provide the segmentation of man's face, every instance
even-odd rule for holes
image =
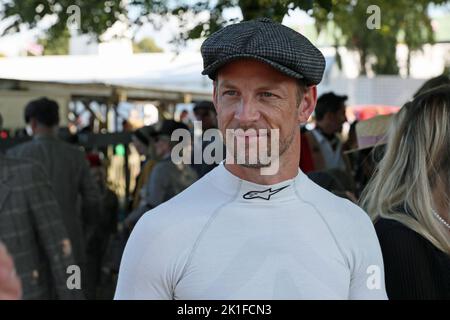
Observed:
[[[262,129],[267,129],[267,141],[270,142],[271,129],[279,129],[279,156],[285,153],[291,145],[298,130],[299,120],[299,113],[297,93],[298,87],[296,80],[283,74],[266,64],[257,60],[245,59],[228,63],[220,69],[215,87],[214,101],[217,111],[218,126],[226,141],[226,129],[240,129],[245,130],[252,129],[256,130],[256,135],[247,134],[236,136],[236,140],[244,141],[246,159],[248,160],[250,154],[257,155],[258,150],[254,146],[261,142],[264,146]],[[250,167],[263,167],[258,159],[258,163],[253,165],[246,162],[243,166]],[[270,155],[271,146],[269,142],[267,151]],[[236,159],[236,151],[233,159]]]
[[[336,112],[334,113],[330,112],[327,114],[329,118],[330,130],[334,133],[340,133],[342,130],[343,124],[347,121],[346,114],[345,115],[346,108],[344,104],[342,104],[341,108]]]
[[[156,138],[155,145],[155,154],[160,158],[164,157],[169,151],[170,153],[170,137],[162,136],[160,136]]]
[[[205,130],[216,127],[216,118],[215,114],[212,110],[208,109],[200,109],[195,112],[195,116],[197,121],[201,121],[203,130]]]

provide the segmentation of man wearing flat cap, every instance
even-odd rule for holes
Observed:
[[[382,256],[373,226],[367,214],[349,201],[335,196],[315,184],[298,168],[300,149],[300,124],[306,122],[313,111],[317,100],[316,86],[321,80],[325,65],[324,56],[306,38],[293,30],[264,18],[228,26],[210,36],[203,44],[201,50],[204,61],[204,73],[214,81],[213,101],[217,111],[218,127],[225,139],[227,150],[226,160],[182,193],[143,216],[134,229],[123,255],[115,299],[382,299],[386,299]],[[257,161],[249,161],[256,151],[254,142],[260,142],[277,136],[277,145],[270,144],[268,148],[271,153],[270,164],[258,156]],[[237,148],[236,152],[229,148],[231,138],[244,146],[243,150]],[[277,162],[278,171],[268,174],[263,170]],[[235,161],[242,153],[246,156],[244,162]]]
[[[213,139],[204,139],[204,133],[211,129],[217,130],[217,117],[214,105],[211,101],[199,101],[194,106],[193,110],[196,120],[201,123],[201,131],[194,130],[194,140],[192,151],[192,167],[197,173],[199,178],[203,177],[206,174],[216,167],[218,163],[215,162],[211,163],[206,163],[204,157],[198,157],[198,155],[204,155],[205,149],[215,143],[222,143]],[[222,155],[224,154],[222,146]],[[199,159],[196,159],[196,155]]]
[[[178,194],[196,181],[198,177],[196,173],[189,165],[174,163],[171,159],[172,149],[176,146],[171,139],[172,133],[179,129],[188,131],[188,127],[183,123],[172,120],[163,120],[155,125],[149,134],[154,142],[155,156],[159,159],[152,169],[146,182],[140,190],[140,205],[128,215],[124,222],[125,226],[131,229],[144,213],[150,209],[154,208]]]

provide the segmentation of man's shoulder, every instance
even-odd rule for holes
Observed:
[[[379,263],[381,258],[381,252],[374,226],[368,214],[361,208],[349,200],[337,196],[310,181],[304,189],[305,193],[303,197],[305,202],[309,202],[314,208],[326,226],[349,267],[354,270],[365,257],[368,257],[372,264]]]
[[[29,140],[31,141],[27,141],[14,146],[6,151],[6,154],[11,157],[19,157],[23,155],[23,154],[33,150],[35,147],[33,140]]]
[[[164,159],[165,160],[161,160],[154,163],[152,171],[154,172],[161,173],[169,172],[173,170],[175,165],[171,161]]]
[[[5,181],[8,183],[19,183],[23,184],[25,182],[30,183],[39,182],[32,180],[37,178],[42,179],[44,178],[44,170],[41,164],[33,159],[17,157],[13,155],[2,155],[0,158],[0,166],[3,170],[0,171],[0,179]]]
[[[211,183],[209,174],[197,180],[184,190],[159,206],[149,212],[157,214],[168,212],[172,212],[189,216],[195,215],[204,211],[213,209],[218,206],[221,201],[225,201],[227,200],[223,193],[219,190]]]
[[[47,143],[51,144],[69,154],[80,156],[80,155],[84,157],[84,153],[80,148],[78,145],[75,145],[67,142],[58,138],[59,139],[53,139]]]
[[[179,167],[173,162],[172,162],[170,158],[169,159],[165,159],[158,161],[155,164],[154,162],[153,170],[160,171],[171,171],[175,169],[175,168],[179,168],[183,170],[187,170],[188,171],[193,170],[190,165],[184,164],[183,164]]]
[[[207,227],[209,221],[220,207],[221,203],[216,201],[218,198],[214,191],[207,190],[203,184],[208,181],[202,181],[203,178],[198,181],[176,196],[144,214],[139,220],[133,230],[132,235],[136,242],[147,244],[152,246],[157,244],[160,248],[177,255],[190,250],[202,232],[203,229]]]
[[[339,232],[349,232],[352,234],[359,234],[364,230],[373,229],[373,224],[368,214],[361,208],[350,200],[337,196],[318,185],[308,178],[307,177],[305,185],[300,195],[303,200],[313,206],[331,228]]]
[[[67,154],[71,154],[71,155],[75,154],[79,155],[84,153],[77,146],[73,145],[62,140],[57,138],[53,139],[38,139],[34,138],[32,140],[25,142],[13,147],[7,153],[10,155],[19,156],[23,155],[27,155],[41,149],[45,149],[55,147],[62,150]]]
[[[31,171],[42,170],[42,168],[40,164],[32,159],[26,158],[25,159],[17,156],[13,154],[8,154],[6,155],[1,155],[0,158],[0,163],[2,167],[6,168],[9,172],[22,171]]]
[[[41,143],[42,148],[51,150],[52,154],[57,155],[59,159],[58,163],[61,163],[70,160],[71,165],[79,169],[82,165],[87,164],[86,154],[80,146],[72,144],[58,138],[59,139],[53,139]]]
[[[152,285],[157,285],[158,289],[165,290],[167,298],[172,295],[171,289],[174,282],[181,278],[185,267],[189,262],[198,241],[214,215],[220,208],[222,199],[218,190],[214,190],[205,176],[176,196],[144,214],[136,224],[128,240],[121,263],[121,275],[119,276],[118,287],[119,296],[123,296],[130,288],[134,293],[138,285],[128,283],[136,280],[136,274],[147,279],[154,279]],[[151,289],[144,282],[141,288],[146,295]],[[154,259],[157,254],[158,258]]]
[[[139,223],[147,224],[151,227],[155,226],[162,227],[173,225],[174,223],[184,228],[191,228],[195,229],[210,218],[219,207],[231,200],[228,196],[225,195],[211,183],[211,175],[209,173],[195,182],[183,191],[172,198],[144,214]]]

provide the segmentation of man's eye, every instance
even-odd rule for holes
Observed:
[[[237,95],[237,92],[234,90],[228,90],[222,93],[224,94],[222,95],[226,95],[233,96]]]
[[[262,96],[267,98],[270,97],[274,97],[275,95],[273,93],[269,92],[262,92],[261,94]]]

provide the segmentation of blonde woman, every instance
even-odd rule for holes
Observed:
[[[405,104],[393,120],[389,132],[388,143],[385,155],[379,164],[374,175],[362,195],[362,205],[374,220],[384,259],[386,287],[389,299],[450,299],[450,123],[450,86],[442,86],[421,94],[412,101]]]

